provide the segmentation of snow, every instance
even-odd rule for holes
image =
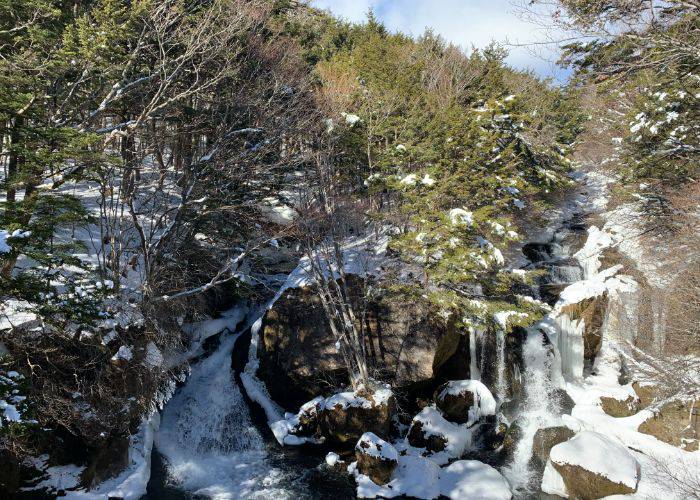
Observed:
[[[27,301],[9,298],[10,299],[3,299],[0,303],[0,331],[5,330],[30,326],[39,321],[38,317],[32,310],[36,310],[36,306]]]
[[[325,460],[326,464],[331,467],[335,466],[340,461],[340,457],[337,453],[333,452],[330,452],[326,455]]]
[[[435,179],[434,179],[429,175],[431,174],[425,174],[421,181],[422,184],[429,187],[434,185],[435,183]]]
[[[389,461],[398,461],[398,454],[396,449],[389,443],[380,438],[372,432],[365,432],[360,438],[355,447],[355,450],[365,455]]]
[[[508,321],[511,317],[515,317],[524,319],[528,317],[528,314],[512,310],[507,311],[499,311],[493,314],[493,318],[496,323],[500,328],[501,330],[505,331],[508,325]]]
[[[17,229],[10,233],[6,230],[0,228],[0,253],[8,253],[12,251],[12,249],[8,242],[8,238],[22,239],[27,238],[31,235],[31,231],[25,231]]]
[[[638,464],[636,460],[623,444],[613,438],[607,437],[599,433],[590,431],[582,431],[569,440],[553,447],[550,453],[550,460],[553,464],[578,466],[606,478],[615,483],[623,484],[634,490],[639,480]]]
[[[390,482],[382,486],[375,484],[370,478],[359,473],[354,462],[347,470],[354,475],[357,483],[357,497],[362,498],[393,498],[401,496],[422,499],[434,499],[441,496],[457,500],[510,500],[512,495],[507,482],[496,469],[486,464],[473,460],[459,460],[442,469],[430,460],[419,456],[405,455],[398,458],[399,462]]]
[[[495,468],[475,460],[459,460],[441,470],[439,481],[441,494],[451,499],[488,500],[510,500],[512,496],[508,482]]]
[[[290,226],[299,215],[295,209],[282,202],[278,199],[274,197],[268,197],[263,200],[259,207],[259,209],[262,214],[269,222],[283,226]]]
[[[417,175],[415,174],[408,174],[400,180],[400,184],[409,186],[413,186],[416,184],[417,180]]]
[[[129,346],[122,345],[111,359],[113,361],[130,361],[133,356],[133,347]]]
[[[448,216],[450,220],[453,225],[473,225],[473,213],[462,208],[454,208],[449,211]]]
[[[471,426],[479,419],[484,416],[495,415],[497,406],[496,401],[487,387],[481,382],[477,380],[461,380],[457,381],[450,381],[444,389],[438,394],[438,399],[442,399],[447,395],[458,396],[470,392],[475,396],[474,401],[474,406],[469,409],[469,415],[467,425]]]
[[[145,362],[148,367],[155,368],[162,366],[163,362],[163,356],[160,350],[153,341],[151,341],[147,344],[146,349]]]
[[[0,399],[0,410],[3,410],[4,417],[7,421],[12,422],[21,422],[21,416],[19,412],[14,405],[8,403],[4,400]]]
[[[345,120],[348,125],[353,126],[361,121],[361,119],[358,115],[354,114],[350,114],[345,112],[342,112],[341,114]]]

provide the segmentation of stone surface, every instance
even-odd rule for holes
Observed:
[[[327,400],[322,414],[321,425],[323,435],[330,441],[340,444],[357,441],[364,432],[371,432],[383,438],[388,438],[391,430],[392,418],[395,412],[396,405],[394,396],[389,397],[386,401],[376,402],[372,392],[361,390],[355,394],[369,402],[361,405],[347,404],[340,402],[334,403],[332,397]]]
[[[551,448],[547,468],[551,465],[561,477],[570,498],[585,499],[598,499],[613,495],[624,495],[636,492],[639,480],[640,468],[639,463],[624,445],[599,433],[588,431],[584,431],[577,434],[572,438]]]
[[[654,416],[642,423],[638,428],[639,432],[651,435],[664,442],[679,447],[683,446],[688,451],[694,451],[698,448],[697,437],[695,431],[691,426],[691,411],[692,401],[670,401],[654,412]]]
[[[312,287],[288,289],[265,315],[258,351],[260,363],[258,375],[265,383],[273,399],[288,410],[293,411],[305,402],[347,382],[347,374],[337,349],[321,304]],[[453,324],[448,324],[426,300],[412,295],[390,294],[368,304],[363,331],[367,333],[368,361],[379,378],[399,388],[409,388],[435,379],[439,382],[453,378],[465,378],[469,376],[469,337],[459,333]],[[351,301],[359,303],[358,293],[364,284],[361,278],[350,274],[348,279]]]
[[[556,426],[538,429],[533,437],[532,458],[544,466],[549,458],[550,451],[556,445],[566,441],[573,437],[575,433],[569,428],[562,426]]]
[[[608,415],[619,418],[631,416],[635,414],[639,411],[639,404],[637,399],[631,396],[623,400],[618,399],[611,397],[606,397],[604,396],[600,398],[603,411]]]

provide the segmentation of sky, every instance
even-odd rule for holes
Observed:
[[[556,66],[557,52],[556,45],[543,43],[552,39],[551,33],[519,15],[516,0],[312,0],[311,5],[328,10],[351,22],[360,22],[366,19],[366,14],[371,8],[376,16],[391,30],[420,36],[428,27],[449,41],[469,52],[472,47],[483,48],[493,40],[503,43],[511,51],[506,63],[520,69],[531,69],[543,77],[551,77],[560,82],[564,82],[569,72]],[[518,46],[535,42],[528,47]]]

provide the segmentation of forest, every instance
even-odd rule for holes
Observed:
[[[430,29],[415,37],[388,29],[371,10],[363,23],[349,22],[300,0],[0,0],[0,498],[458,498],[462,499],[597,498],[700,498],[700,34],[699,0],[532,0],[520,6],[548,27],[570,34],[560,45],[560,65],[572,72],[563,84],[508,65],[508,47],[495,43],[468,52]]]

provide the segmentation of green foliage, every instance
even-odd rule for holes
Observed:
[[[389,245],[409,264],[420,268],[424,278],[418,286],[430,288],[429,298],[442,307],[459,312],[474,323],[487,323],[498,310],[528,311],[528,321],[537,320],[541,311],[539,305],[521,303],[515,290],[524,288],[523,278],[505,270],[502,252],[518,239],[517,226],[525,211],[530,215],[545,212],[553,194],[570,184],[568,152],[583,120],[571,99],[576,97],[504,66],[505,51],[494,45],[467,57],[429,32],[417,41],[387,32],[371,18],[366,25],[352,27],[349,44],[317,67],[325,91],[340,112],[336,129],[339,171],[351,184],[374,200],[373,219],[395,225],[397,232]]]

